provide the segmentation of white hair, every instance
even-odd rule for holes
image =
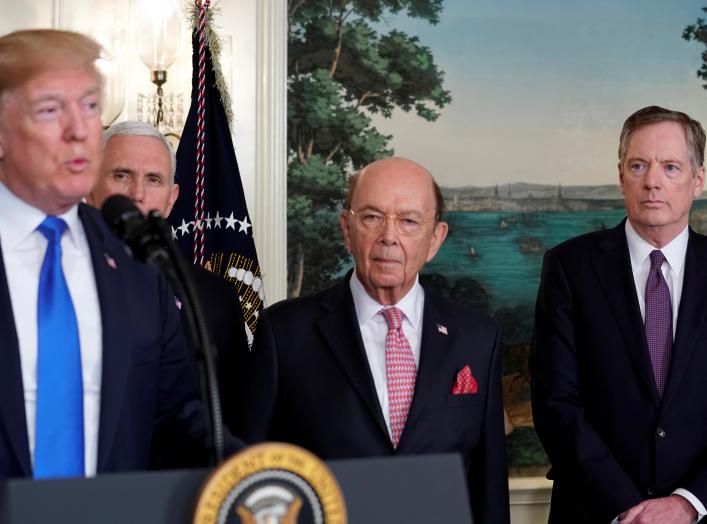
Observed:
[[[160,131],[151,125],[144,122],[136,121],[122,121],[111,126],[103,131],[103,148],[105,148],[109,140],[115,136],[145,136],[157,138],[161,141],[167,150],[170,162],[170,181],[174,183],[176,168],[176,154],[171,144]]]

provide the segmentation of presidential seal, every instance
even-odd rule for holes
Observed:
[[[195,509],[194,524],[346,524],[347,520],[344,499],[335,477],[321,460],[311,453],[297,446],[281,443],[264,443],[247,448],[226,461],[212,473],[203,486]]]

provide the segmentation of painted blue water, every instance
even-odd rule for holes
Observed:
[[[425,268],[424,273],[439,272],[451,281],[464,277],[471,277],[478,281],[490,295],[493,308],[534,303],[538,287],[543,255],[545,250],[569,238],[598,229],[615,227],[625,215],[623,208],[604,211],[574,212],[539,212],[519,213],[497,212],[450,212],[445,215],[450,227],[450,234],[437,256]],[[471,246],[475,251],[477,256],[469,256]]]
[[[622,207],[603,211],[569,212],[530,212],[524,213],[498,212],[469,212],[461,211],[445,213],[445,220],[449,223],[450,233],[436,257],[424,267],[423,273],[440,273],[451,283],[462,277],[471,277],[481,284],[489,294],[492,308],[534,304],[539,283],[543,255],[546,250],[570,238],[596,230],[615,227],[626,215]],[[695,200],[693,204],[693,210],[707,210],[707,200]],[[342,275],[354,265],[350,262],[344,265],[338,276]],[[469,256],[471,246],[475,250],[476,256]]]

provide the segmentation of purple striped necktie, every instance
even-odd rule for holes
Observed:
[[[645,331],[654,375],[658,392],[662,399],[667,378],[673,342],[673,319],[670,292],[661,270],[665,258],[662,252],[657,249],[650,253],[651,265],[649,275],[646,283],[645,296]]]

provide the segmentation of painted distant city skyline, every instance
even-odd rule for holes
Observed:
[[[695,74],[701,63],[702,46],[681,39],[683,29],[702,15],[703,0],[664,1],[642,0],[575,2],[552,0],[498,2],[494,0],[445,0],[440,23],[434,26],[401,16],[389,17],[381,24],[419,36],[421,43],[431,48],[441,69],[446,72],[445,85],[454,98],[437,122],[426,122],[413,115],[397,112],[391,120],[376,117],[375,124],[382,133],[394,135],[391,144],[399,155],[411,157],[432,170],[443,186],[486,186],[522,182],[571,185],[616,184],[618,135],[624,119],[639,107],[655,104],[684,111],[707,125],[707,92]]]

